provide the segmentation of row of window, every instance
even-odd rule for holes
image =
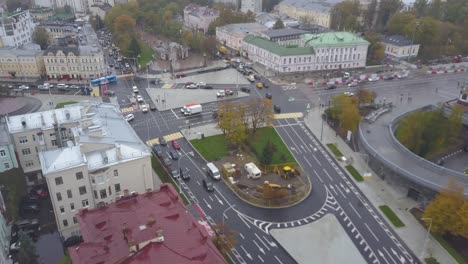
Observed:
[[[341,67],[342,68],[351,68],[360,67],[364,66],[359,64],[359,63],[347,63],[349,64],[345,64],[325,65],[315,65],[315,70],[328,69],[337,69]],[[307,71],[314,70],[314,68],[310,66],[300,66],[296,67],[283,67],[283,72],[288,72]]]
[[[98,195],[98,191],[96,190],[94,190],[94,198],[97,199],[104,199],[111,195],[112,195],[112,189],[110,185],[106,190],[106,188],[102,189],[99,190],[99,197]],[[121,188],[120,183],[116,183],[118,184],[114,184],[115,193],[119,193],[121,190]]]
[[[86,186],[80,186],[78,189],[80,195],[84,195],[88,193],[87,192]],[[66,191],[68,199],[73,198],[73,194],[71,189],[70,189]],[[57,191],[56,196],[57,201],[62,201],[62,193]]]
[[[102,62],[101,58],[93,58],[95,59],[87,58],[82,58],[81,61],[79,59],[75,58],[59,59],[57,60],[56,58],[52,59],[46,58],[45,62],[46,61],[48,63],[57,63],[58,60],[60,64],[61,63],[66,63],[64,62],[73,63],[80,63],[78,62],[85,63],[95,63]]]
[[[92,66],[84,66],[82,67],[82,71],[95,71],[103,69],[101,68],[103,67],[94,66],[94,70]],[[62,67],[48,66],[48,71],[59,71],[59,70],[63,72],[67,71],[67,67]],[[68,67],[68,71],[78,71],[80,70],[80,67]]]
[[[55,182],[56,186],[62,185],[64,182],[63,183],[63,178],[60,176],[55,178]],[[76,172],[75,174],[76,180],[82,180],[83,178],[83,172],[79,171],[81,172]],[[86,189],[85,192],[86,194]]]

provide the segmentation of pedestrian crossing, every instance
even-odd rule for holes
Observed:
[[[136,112],[134,111],[136,110],[132,107],[124,107],[126,108],[121,108],[120,111],[125,114],[126,113]]]
[[[162,88],[163,89],[170,89],[175,88],[175,84],[169,83],[167,83],[163,85]]]
[[[166,141],[170,141],[185,137],[179,132],[175,132],[177,133],[170,134],[163,137]],[[145,142],[149,146],[151,146],[155,144],[159,144],[159,138],[153,138],[155,139],[151,139]]]
[[[297,112],[293,113],[289,113],[277,114],[274,115],[274,119],[282,119],[297,118],[301,118],[305,115],[301,112]]]
[[[119,78],[117,79],[129,77],[133,77],[135,75],[132,73],[128,74],[124,74],[116,76]]]

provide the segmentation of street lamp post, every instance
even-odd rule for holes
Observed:
[[[414,45],[414,40],[416,31],[419,25],[419,22],[415,22],[415,26],[412,37],[412,41],[411,45]],[[409,63],[411,52],[411,47],[410,49],[410,54],[409,52],[407,62]]]
[[[225,214],[229,209],[233,209],[235,206],[235,204],[232,205],[223,211],[222,218],[222,225],[224,230],[224,224],[225,224],[224,220],[225,218]]]
[[[421,252],[420,259],[423,259],[426,247],[428,242],[429,234],[431,229],[432,223],[432,218],[421,218],[421,220],[426,221],[430,221],[428,229],[426,235],[423,247]]]

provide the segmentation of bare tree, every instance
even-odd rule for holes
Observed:
[[[248,103],[250,126],[252,130],[253,134],[255,134],[258,128],[270,124],[273,118],[273,113],[271,100],[267,99],[261,100],[263,99],[251,99]]]

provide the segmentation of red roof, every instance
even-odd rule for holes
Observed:
[[[223,257],[216,248],[206,230],[186,209],[180,197],[172,185],[163,184],[159,191],[125,197],[111,204],[99,208],[81,210],[77,216],[84,242],[68,249],[73,264],[81,263],[86,264],[123,263],[133,264],[144,263],[211,264],[226,263]]]

